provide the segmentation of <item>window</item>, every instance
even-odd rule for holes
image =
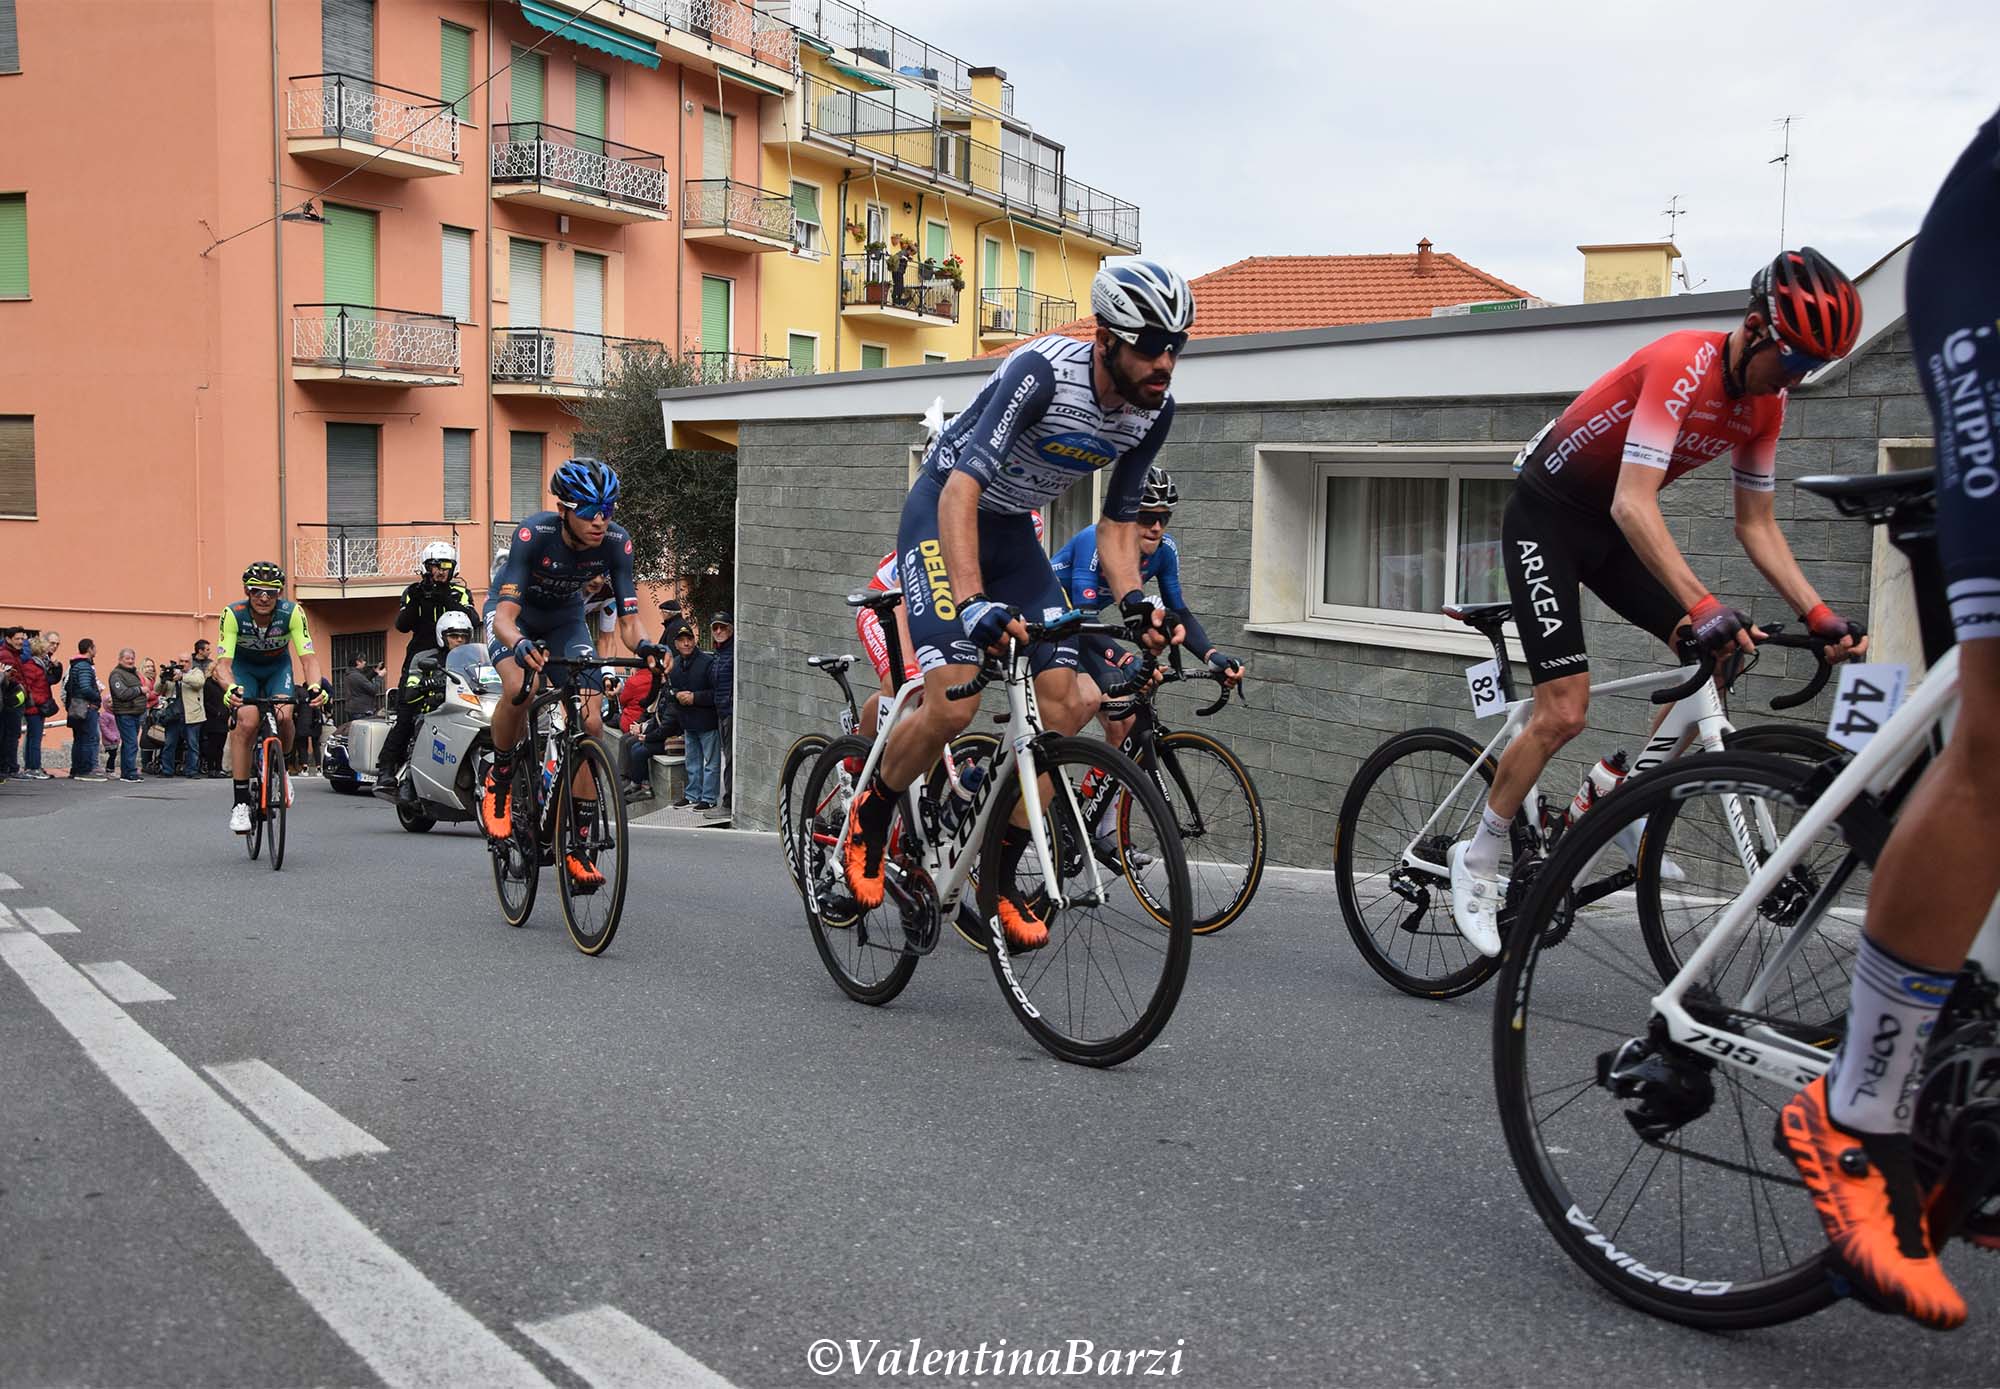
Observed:
[[[0,0],[0,73],[15,73],[20,72],[15,0]]]
[[[509,490],[511,519],[517,523],[545,509],[543,495],[543,476],[546,435],[539,432],[512,431],[510,435],[509,466]]]
[[[441,311],[462,323],[471,321],[472,250],[473,234],[470,230],[447,226],[442,229],[442,280]]]
[[[923,364],[942,364],[949,360],[946,354],[926,351],[923,355]]]
[[[328,569],[330,574],[380,573],[376,526],[379,518],[379,474],[380,426],[366,424],[329,422],[326,426],[327,521],[329,525],[330,561],[341,567]]]
[[[461,121],[469,119],[470,111],[472,32],[451,22],[441,22],[440,95],[443,100],[452,104],[453,114]]]
[[[1502,601],[1507,595],[1500,541],[1500,519],[1512,480],[1505,469],[1481,464],[1381,463],[1317,463],[1313,555],[1316,577],[1309,599],[1310,616],[1371,621],[1429,619],[1448,603]]]
[[[0,298],[26,298],[29,294],[27,229],[24,192],[0,194]]]
[[[574,128],[578,136],[577,149],[601,156],[605,149],[604,139],[608,132],[609,78],[604,73],[579,65],[576,69]]]
[[[541,122],[544,118],[546,71],[546,55],[514,45],[511,57],[509,118],[511,122]],[[531,133],[515,131],[514,139],[531,138]]]
[[[443,519],[450,521],[469,521],[472,516],[472,480],[473,430],[447,428],[443,430],[443,482],[442,487]]]
[[[950,253],[950,232],[947,224],[940,222],[927,220],[925,226],[924,258],[933,261],[943,261]]]
[[[790,183],[794,212],[794,240],[798,251],[815,255],[822,253],[824,236],[819,207],[820,189],[814,185],[794,180]]]
[[[375,32],[374,0],[321,0],[322,20],[322,71],[373,80],[375,73],[373,60]]]
[[[510,327],[542,327],[542,291],[543,247],[541,243],[513,237],[508,242],[509,265],[508,310]]]
[[[733,282],[725,277],[702,276],[700,348],[705,355],[712,356],[729,352],[733,347]]]
[[[888,211],[885,205],[870,203],[866,205],[865,220],[866,231],[864,240],[868,243],[888,243]]]
[[[0,516],[32,519],[36,514],[36,485],[33,416],[0,416]]]
[[[791,373],[796,376],[813,374],[817,372],[818,344],[818,335],[793,332],[788,335],[788,359]]]
[[[869,344],[861,344],[861,370],[879,370],[887,367],[887,348],[881,345]]]

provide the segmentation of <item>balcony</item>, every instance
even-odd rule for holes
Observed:
[[[491,148],[493,198],[616,224],[666,220],[670,216],[669,187],[663,156],[540,122],[513,122],[496,124]]]
[[[682,222],[684,239],[726,250],[754,253],[792,250],[794,207],[790,197],[729,179],[686,180],[683,192]]]
[[[795,374],[788,358],[719,351],[706,351],[691,348],[684,353],[682,360],[693,369],[693,379],[687,384],[704,386],[734,382],[783,378]]]
[[[626,354],[636,351],[663,351],[663,344],[657,341],[615,337],[542,327],[510,327],[491,330],[491,374],[495,396],[543,396],[567,399],[588,399],[602,394],[606,374]]]
[[[458,174],[461,170],[459,143],[460,124],[449,103],[346,74],[324,73],[293,78],[286,96],[287,149],[291,154],[349,167],[368,166],[371,171],[393,177],[420,178]]]
[[[842,257],[841,306],[842,317],[906,323],[933,327],[953,325],[958,321],[960,292],[949,279],[923,277],[919,265],[911,261],[901,275],[891,270],[892,256],[863,254]]]
[[[980,290],[978,330],[981,343],[1005,341],[1047,334],[1077,318],[1075,301],[1056,298],[1030,290],[989,288]]]
[[[941,124],[936,103],[926,93],[899,91],[882,100],[821,81],[801,77],[800,128],[807,141],[891,164],[900,172],[947,189],[954,196],[966,196],[1048,232],[1082,236],[1115,250],[1131,252],[1139,250],[1139,207],[1069,178],[1059,169],[971,138],[963,129]],[[1061,161],[1053,145],[1037,144],[1039,158]]]
[[[945,93],[968,97],[972,88],[969,63],[841,0],[764,0],[762,8],[802,31],[897,74],[930,84]],[[1013,114],[1014,90],[1011,82],[1002,86],[1002,113]]]
[[[675,61],[692,60],[695,66],[738,73],[787,93],[793,89],[798,59],[798,31],[784,20],[757,7],[752,0],[619,0],[614,4],[589,5],[588,0],[553,0],[553,7],[584,15],[590,20],[666,47]]]
[[[459,322],[449,316],[354,304],[298,304],[292,322],[292,373],[294,381],[353,381],[409,386],[444,386],[461,384]]]
[[[303,600],[396,596],[421,570],[420,558],[425,546],[442,540],[459,546],[461,529],[469,539],[477,530],[464,522],[417,521],[368,525],[300,523],[293,544],[289,570],[297,597]]]

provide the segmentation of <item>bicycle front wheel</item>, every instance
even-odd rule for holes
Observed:
[[[1492,1030],[1496,1097],[1513,1163],[1541,1219],[1566,1253],[1592,1277],[1633,1306],[1667,1319],[1718,1331],[1769,1325],[1811,1313],[1833,1300],[1819,1220],[1793,1169],[1774,1147],[1772,1132],[1790,1090],[1670,1042],[1651,1007],[1661,984],[1637,910],[1613,896],[1577,912],[1567,933],[1548,929],[1595,855],[1623,831],[1650,816],[1649,839],[1675,812],[1707,822],[1727,816],[1720,791],[1755,796],[1784,811],[1782,829],[1806,807],[1801,791],[1809,767],[1777,757],[1724,753],[1683,757],[1632,781],[1597,805],[1559,842],[1526,895],[1503,952]],[[1813,999],[1786,989],[1758,1000],[1747,995],[1751,954],[1726,949],[1685,1000],[1697,1020],[1724,1030],[1829,1052],[1837,1045],[1846,998]],[[1753,919],[1743,939],[1754,940],[1762,923]]]
[[[508,837],[487,840],[497,894],[506,923],[517,928],[525,924],[532,911],[538,890],[541,852],[537,839],[535,793],[540,773],[525,744],[516,754],[510,804],[512,828]]]
[[[1240,917],[1258,887],[1265,864],[1265,828],[1259,797],[1247,770],[1223,743],[1198,732],[1178,731],[1157,739],[1158,774],[1156,781],[1176,821],[1187,858],[1194,909],[1192,929],[1197,936],[1218,933]],[[1165,923],[1165,906],[1146,896],[1144,874],[1127,875],[1146,910]],[[1120,851],[1128,841],[1129,796],[1117,801]]]
[[[619,781],[606,747],[596,738],[581,735],[572,743],[571,760],[562,774],[556,810],[555,839],[561,850],[556,870],[563,916],[573,945],[582,953],[595,957],[607,950],[620,924],[627,879],[627,815]],[[588,797],[577,797],[573,785],[580,774],[588,777],[593,789]]]
[[[266,825],[265,760],[261,741],[253,746],[250,785],[251,829],[244,837],[246,850],[250,859],[255,862],[260,856]]]
[[[797,849],[797,828],[800,822],[799,811],[809,773],[829,741],[823,734],[807,733],[794,741],[784,757],[778,785],[777,824],[779,842],[795,888],[803,892]]]
[[[821,961],[838,986],[853,999],[873,1006],[889,1002],[903,990],[914,972],[918,957],[905,948],[895,905],[888,897],[875,911],[861,912],[847,890],[840,839],[856,792],[853,775],[868,754],[870,744],[859,736],[846,735],[832,740],[822,752],[807,781],[800,811],[797,855],[805,882],[803,897],[809,929]],[[889,844],[892,855],[903,840],[900,806],[890,827]]]
[[[1169,1021],[1184,984],[1192,938],[1193,902],[1178,822],[1150,778],[1125,755],[1096,739],[1039,738],[1032,747],[1033,763],[997,794],[980,856],[979,901],[996,981],[1018,1021],[1043,1047],[1062,1060],[1099,1067],[1114,1066],[1144,1051]],[[1131,798],[1118,851],[1102,862],[1078,818],[1086,778],[1108,778],[1112,796]],[[1025,785],[1033,787],[1038,773],[1054,785],[1046,819],[1054,865],[1044,864],[1032,847],[1009,856],[1004,837]],[[1024,911],[1046,923],[1047,941],[1032,952],[1006,947],[1000,914],[1003,893],[1013,911]],[[1142,903],[1149,899],[1165,908],[1159,915]],[[1118,880],[1137,878],[1131,890]]]
[[[286,802],[286,773],[282,746],[276,738],[266,740],[264,763],[264,786],[263,797],[269,822],[270,864],[274,872],[282,869],[286,844],[287,807]]]

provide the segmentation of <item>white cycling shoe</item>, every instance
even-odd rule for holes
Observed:
[[[1460,933],[1482,954],[1490,958],[1500,955],[1501,939],[1497,923],[1501,892],[1498,876],[1481,876],[1464,863],[1470,843],[1462,841],[1452,845],[1448,855],[1451,879],[1452,918]]]
[[[289,772],[282,773],[284,801],[285,808],[290,809],[293,804],[293,793],[292,778]]]
[[[1613,842],[1625,855],[1630,864],[1637,868],[1643,836],[1647,822],[1646,818],[1641,818],[1620,829],[1613,837]],[[1670,855],[1662,854],[1659,870],[1661,880],[1669,882],[1685,881],[1686,875],[1684,871]]]
[[[249,833],[252,827],[252,819],[250,807],[246,804],[239,802],[233,806],[230,816],[229,825],[232,832],[240,835]]]

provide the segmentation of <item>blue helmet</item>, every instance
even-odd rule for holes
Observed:
[[[618,500],[620,485],[616,473],[600,460],[592,458],[572,458],[564,462],[556,471],[551,481],[551,491],[560,503],[570,507],[587,506],[610,506]]]

